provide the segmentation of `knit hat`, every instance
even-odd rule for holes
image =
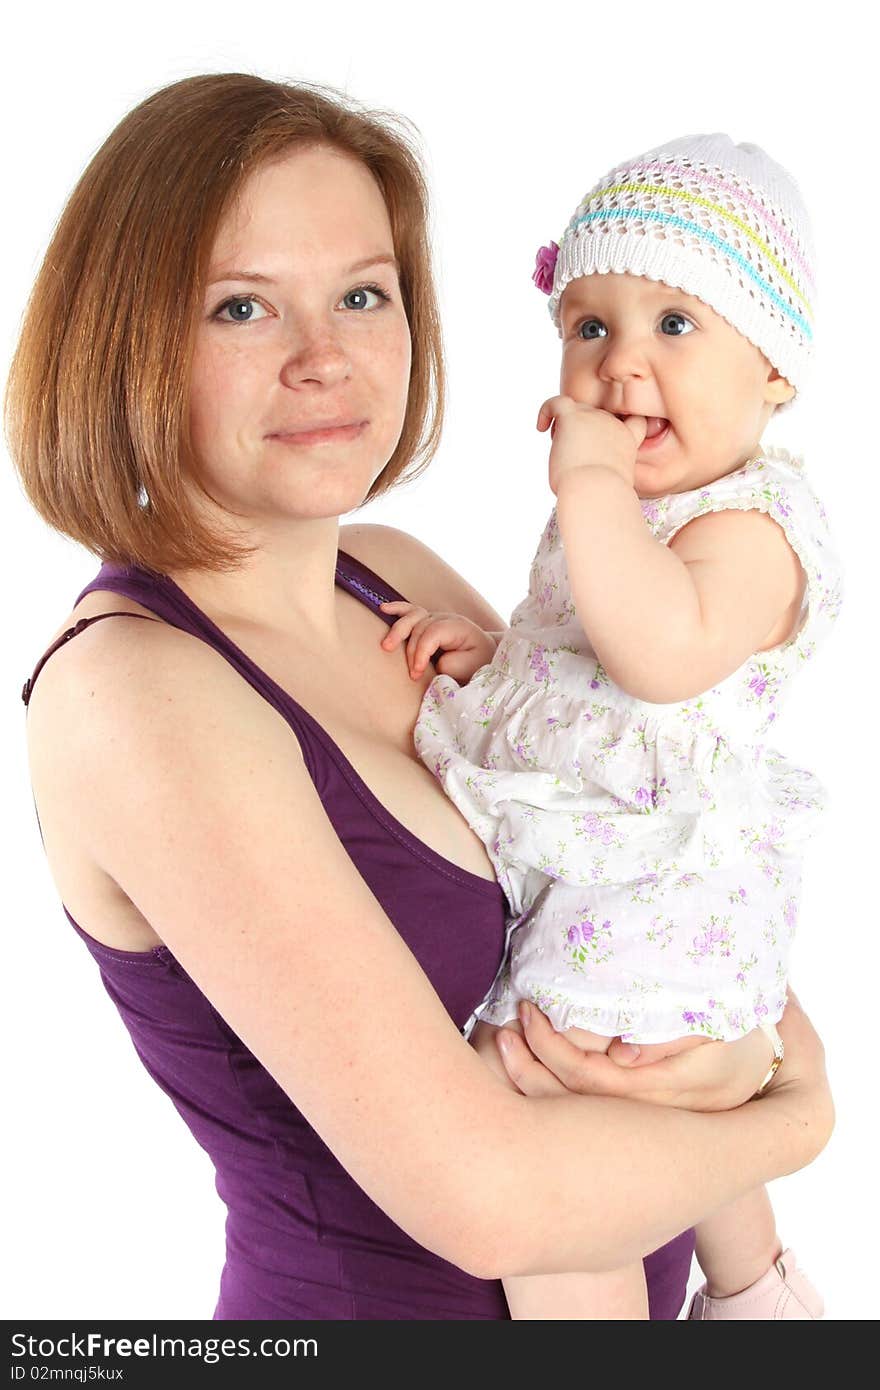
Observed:
[[[663,282],[701,299],[761,350],[777,371],[799,391],[807,375],[813,342],[814,252],[808,215],[798,188],[791,176],[753,143],[734,144],[725,133],[681,137],[613,168],[583,199],[557,245],[539,251],[534,281],[550,295],[549,310],[558,329],[560,296],[570,281],[593,273],[626,272]]]

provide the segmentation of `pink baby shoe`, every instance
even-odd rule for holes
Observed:
[[[824,1311],[823,1299],[796,1265],[796,1260],[792,1250],[785,1250],[766,1274],[742,1292],[726,1298],[711,1298],[706,1293],[706,1284],[694,1294],[688,1313],[688,1320],[713,1319],[740,1320],[812,1320],[822,1318]]]

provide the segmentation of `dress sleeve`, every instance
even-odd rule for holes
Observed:
[[[807,480],[801,460],[782,449],[768,451],[735,472],[688,496],[691,505],[668,515],[665,538],[667,542],[687,523],[703,514],[725,510],[758,510],[767,514],[780,525],[805,572],[806,581],[801,622],[791,642],[801,648],[801,656],[809,656],[819,640],[825,636],[839,613],[842,599],[842,567],[829,527],[825,508]]]

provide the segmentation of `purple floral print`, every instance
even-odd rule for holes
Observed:
[[[557,1028],[576,1025],[651,1042],[688,1033],[731,1040],[752,1028],[757,1018],[778,1019],[784,1004],[789,949],[796,928],[801,860],[824,803],[823,791],[813,774],[789,761],[766,742],[795,677],[820,647],[840,610],[840,568],[821,505],[807,483],[800,459],[771,448],[735,471],[697,490],[641,500],[641,515],[648,534],[666,545],[691,521],[723,509],[766,512],[781,526],[804,569],[808,583],[800,625],[785,642],[754,655],[711,687],[677,702],[650,705],[621,689],[606,673],[576,612],[555,510],[550,514],[532,564],[528,588],[492,661],[465,686],[440,676],[430,686],[416,725],[416,748],[489,849],[499,880],[518,914],[546,886],[547,898],[511,942],[509,971],[482,1016],[499,1024],[513,1016],[519,997],[538,1001]]]

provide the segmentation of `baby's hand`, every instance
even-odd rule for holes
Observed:
[[[542,432],[551,429],[552,441],[549,464],[551,490],[558,496],[561,481],[565,474],[587,467],[603,467],[619,474],[629,486],[633,486],[637,450],[645,436],[648,421],[643,416],[628,416],[623,422],[609,412],[585,405],[568,396],[561,395],[546,400],[539,410],[537,429]]]
[[[440,648],[443,653],[436,665],[437,672],[452,677],[462,684],[466,683],[478,669],[491,661],[496,649],[496,639],[468,619],[458,614],[429,612],[422,607],[403,601],[393,601],[379,604],[383,612],[399,615],[380,644],[387,651],[393,651],[406,639],[406,657],[411,678],[419,680],[433,654]]]

